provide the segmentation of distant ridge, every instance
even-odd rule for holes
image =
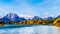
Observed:
[[[31,19],[34,20],[44,20],[42,18],[38,16],[35,16]]]
[[[44,20],[53,20],[55,18],[51,17],[46,17],[48,18],[44,18]]]

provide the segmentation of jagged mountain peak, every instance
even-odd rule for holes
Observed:
[[[7,17],[8,18],[20,17],[15,13],[11,12],[5,16]]]
[[[16,13],[10,13],[8,14],[1,19],[4,20],[6,22],[8,22],[8,19],[9,20],[13,22],[17,22],[25,20],[25,18],[23,18],[19,17]],[[7,20],[7,21],[6,21],[6,20]]]
[[[10,13],[5,16],[3,17],[7,18],[12,21],[16,20],[17,17],[19,20],[19,16],[17,14],[13,13]]]

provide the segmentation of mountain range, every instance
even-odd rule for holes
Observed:
[[[1,20],[3,20],[5,22],[17,22],[27,20],[26,18],[22,17],[20,17],[16,14],[14,13],[10,13],[5,16],[1,18],[0,19]],[[51,17],[45,18],[44,19],[38,16],[35,16],[31,19],[29,18],[28,20],[37,20],[35,19],[42,20],[53,20],[55,18]]]

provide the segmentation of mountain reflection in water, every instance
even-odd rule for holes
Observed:
[[[40,25],[33,25],[35,26],[25,27],[13,28],[0,29],[0,34],[60,34],[60,28],[53,26]]]

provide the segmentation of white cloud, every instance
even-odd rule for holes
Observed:
[[[0,14],[0,18],[2,18],[3,17],[1,12]]]
[[[47,18],[49,14],[50,13],[44,13],[44,18]]]
[[[19,15],[19,17],[23,17],[27,19],[30,19],[28,18],[32,19],[34,17],[30,15],[21,15],[23,14]]]
[[[51,17],[55,17],[57,16],[51,13],[46,13],[48,12],[44,13],[44,17],[43,18]]]
[[[56,13],[58,17],[60,15],[60,11],[58,14]]]
[[[1,16],[1,12],[0,14]]]
[[[54,15],[52,14],[49,16],[54,17]]]

